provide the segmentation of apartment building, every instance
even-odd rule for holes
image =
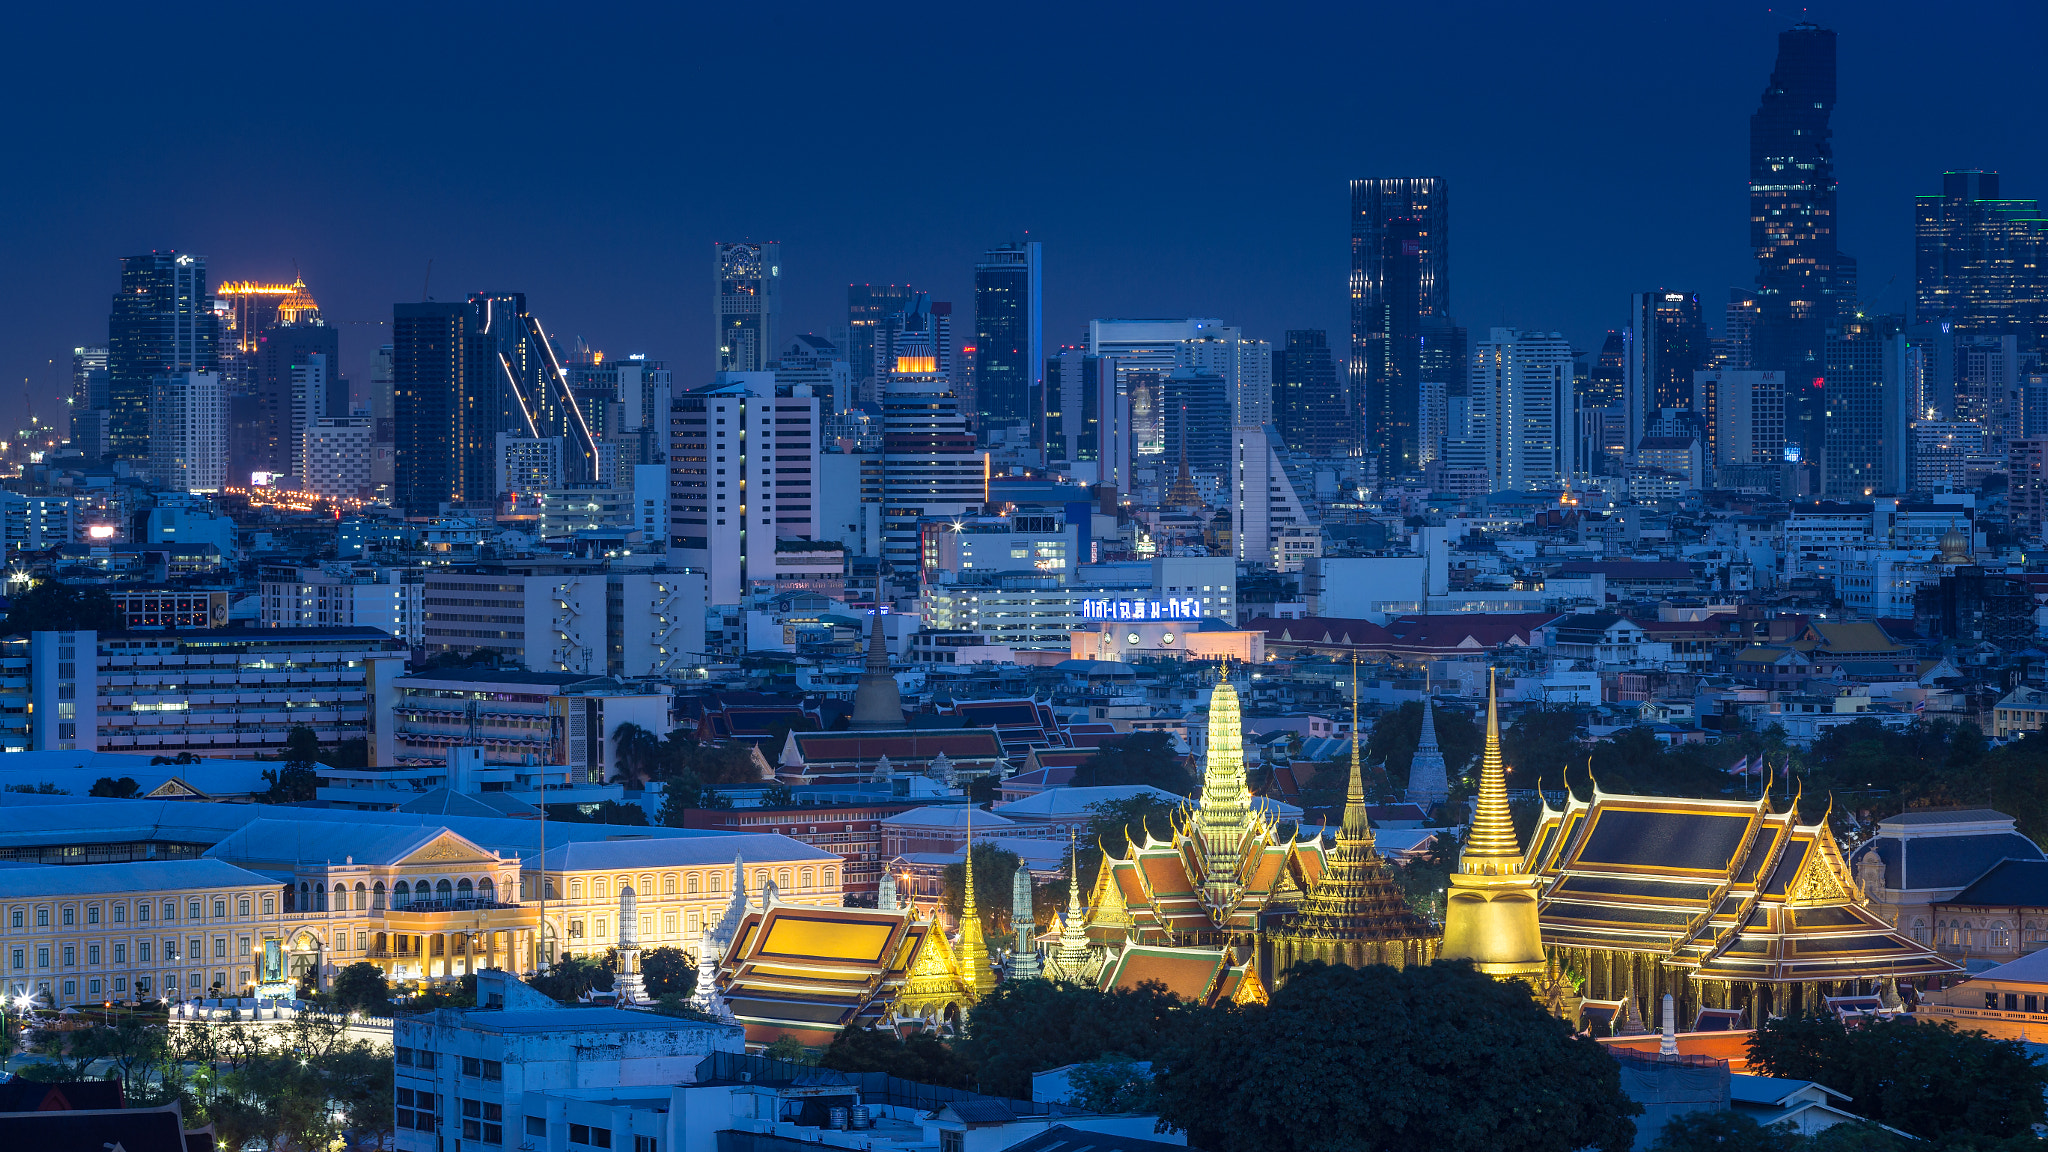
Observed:
[[[618,728],[629,722],[661,735],[670,731],[672,698],[664,685],[626,682],[599,675],[451,667],[395,677],[390,712],[394,760],[382,762],[406,765],[443,765],[452,747],[482,747],[486,764],[563,765],[581,769],[581,779],[601,783],[614,774]]]
[[[663,677],[702,662],[704,646],[703,606],[706,602],[706,575],[700,571],[610,565],[605,562],[545,559],[469,565],[428,572],[423,576],[422,633],[426,654],[493,651],[512,663],[537,671]]]
[[[357,626],[375,628],[403,640],[409,649],[424,644],[423,575],[420,571],[332,561],[315,567],[265,565],[260,571],[259,623],[266,628]]]
[[[9,998],[30,997],[43,1009],[239,993],[253,985],[263,940],[278,934],[280,885],[265,877],[217,859],[188,859],[76,865],[21,865],[0,870],[0,980]]]

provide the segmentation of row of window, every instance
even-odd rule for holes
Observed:
[[[125,998],[129,991],[130,979],[124,975],[107,978],[92,977],[85,980],[87,1000],[95,1000],[107,997]],[[151,976],[137,976],[133,981],[136,997],[147,997],[154,994],[155,978]],[[179,992],[178,972],[163,975],[163,995],[174,998]],[[63,998],[68,1001],[78,1000],[79,979],[64,979],[61,986]],[[191,971],[186,990],[196,995],[205,979],[203,971]],[[226,970],[216,970],[213,975],[212,988],[225,991],[228,987]],[[239,985],[248,985],[251,981],[252,970],[244,969],[238,973]],[[47,994],[51,991],[51,983],[44,981],[37,984],[39,992]]]
[[[793,878],[804,888],[814,887],[820,875],[812,868],[806,866],[796,871],[794,878],[791,868],[781,868],[772,874],[779,888],[789,889]],[[700,880],[708,884],[708,895],[722,895],[725,874],[721,871],[710,873],[707,881],[695,872],[684,879],[686,895],[702,895]],[[588,899],[607,900],[611,898],[612,889],[607,879],[593,879],[587,883]],[[661,878],[661,894],[667,896],[677,895],[678,876],[668,873]],[[568,882],[569,900],[585,899],[586,883],[580,879],[573,879]],[[753,886],[758,891],[769,881],[771,874],[768,869],[756,869],[753,875]],[[643,875],[639,895],[651,895],[653,876]],[[622,876],[616,881],[620,891],[632,885],[630,878]],[[558,899],[551,879],[549,896]],[[831,882],[831,871],[824,872],[827,884]]]
[[[81,916],[86,927],[102,924],[102,903],[92,902],[35,905],[32,910],[34,927],[51,928],[53,913],[60,927],[77,927]],[[8,908],[7,923],[10,929],[23,929],[29,925],[31,909],[22,905]],[[107,922],[113,924],[127,924],[129,905],[125,902],[112,902],[105,905]],[[204,898],[190,898],[184,901],[185,920],[194,921],[205,920],[206,902]],[[153,900],[142,899],[134,902],[134,917],[137,924],[150,924],[155,904]],[[160,922],[173,922],[179,919],[180,902],[174,898],[161,901]],[[247,919],[252,915],[252,897],[244,895],[234,898],[236,918]],[[211,899],[213,920],[228,919],[229,898],[215,897]],[[275,915],[275,896],[264,896],[263,903],[264,915]]]
[[[176,938],[164,938],[159,952],[154,941],[144,940],[134,942],[135,962],[142,965],[157,962],[153,957],[160,955],[163,963],[177,963],[180,959]],[[52,945],[38,945],[33,949],[37,969],[51,969],[53,955],[57,955]],[[9,969],[15,971],[26,970],[29,948],[17,946],[9,949]],[[77,967],[80,946],[72,942],[61,945],[62,967]],[[102,964],[102,945],[97,942],[84,945],[86,966],[93,967]],[[205,955],[204,938],[189,938],[184,960],[201,959]],[[112,964],[128,963],[129,946],[127,942],[116,942],[109,946]],[[213,942],[213,959],[227,959],[229,954],[228,937],[214,937]],[[252,937],[238,937],[236,956],[247,957],[252,954]]]

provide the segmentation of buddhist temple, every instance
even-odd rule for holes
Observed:
[[[1438,930],[1409,907],[1395,877],[1394,866],[1378,854],[1368,815],[1359,747],[1356,676],[1354,661],[1352,730],[1348,792],[1334,848],[1325,856],[1320,877],[1310,885],[1296,912],[1277,915],[1269,933],[1271,982],[1284,982],[1286,972],[1296,963],[1313,960],[1358,967],[1381,963],[1399,967],[1429,962],[1436,950]]]
[[[1534,981],[1548,967],[1539,924],[1538,881],[1524,866],[1506,794],[1506,768],[1500,745],[1496,694],[1490,673],[1486,729],[1479,794],[1458,870],[1451,875],[1446,901],[1442,957],[1471,960],[1480,971],[1501,977],[1521,977]]]

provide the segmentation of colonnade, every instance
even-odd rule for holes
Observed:
[[[388,971],[410,964],[422,979],[454,979],[488,968],[498,968],[523,977],[533,972],[534,928],[424,933],[379,933],[368,957]]]
[[[1661,999],[1667,993],[1674,996],[1678,1028],[1689,1031],[1701,1008],[1742,1010],[1748,1027],[1775,1016],[1819,1013],[1827,997],[1881,994],[1886,980],[1879,978],[1795,982],[1695,980],[1689,972],[1664,965],[1660,957],[1647,953],[1581,948],[1552,949],[1554,963],[1571,968],[1581,979],[1580,996],[1596,1000],[1621,1000],[1633,992],[1644,1025],[1654,1031],[1661,1014]]]

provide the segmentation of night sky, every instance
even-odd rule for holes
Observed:
[[[1702,291],[1715,327],[1726,286],[1751,284],[1746,217],[1746,131],[1783,28],[1806,17],[1840,32],[1841,94],[1834,120],[1844,249],[1860,259],[1864,298],[1882,310],[1901,310],[1911,287],[1912,195],[1936,190],[1945,167],[1998,168],[2008,196],[2048,197],[2038,53],[2048,41],[2048,5],[1833,3],[1805,8],[1717,2],[1692,4],[1122,5],[479,5],[33,5],[11,12],[0,205],[9,274],[0,283],[0,416],[16,427],[24,377],[43,413],[69,390],[69,348],[103,341],[121,255],[163,247],[205,254],[212,278],[304,278],[342,338],[344,369],[361,385],[396,301],[418,299],[430,259],[432,297],[517,289],[563,341],[668,359],[682,385],[709,376],[712,240],[781,240],[787,333],[843,323],[846,283],[908,281],[956,304],[956,332],[972,332],[971,264],[986,246],[1018,238],[1045,242],[1047,348],[1078,341],[1090,316],[1217,316],[1277,343],[1291,326],[1347,330],[1348,178],[1441,174],[1451,186],[1452,311],[1463,325],[1559,329],[1587,350],[1624,318],[1628,292],[1659,286]]]

